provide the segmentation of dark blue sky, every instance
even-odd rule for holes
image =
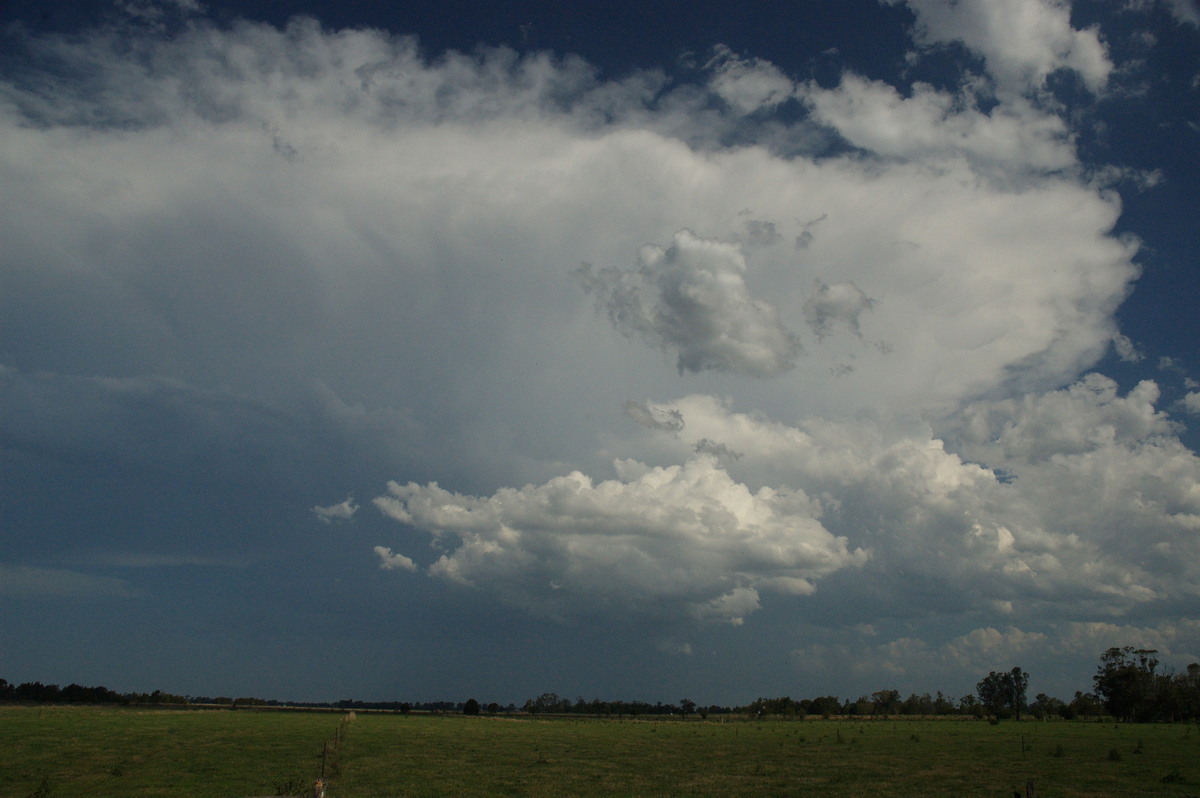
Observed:
[[[1157,647],[1176,668],[1200,658],[1199,355],[1195,337],[1200,209],[1200,9],[1190,0],[1113,4],[1040,0],[651,4],[104,1],[0,2],[0,202],[0,677],[195,694],[521,701],[537,693],[735,703],[766,695],[969,690],[986,671],[1025,666],[1035,693],[1085,690],[1100,651],[1113,644]]]

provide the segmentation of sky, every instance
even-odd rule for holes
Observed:
[[[966,695],[989,670],[1027,669],[1031,694],[1086,692],[1106,647],[1152,647],[1176,670],[1200,659],[1200,356],[1194,325],[1200,290],[1200,8],[1193,0],[841,0],[837,2],[479,3],[276,0],[8,0],[0,10],[0,676],[10,680],[292,700],[524,700],[538,695],[739,705],[760,696],[855,698],[881,689]]]

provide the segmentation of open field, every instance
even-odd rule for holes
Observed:
[[[228,798],[302,792],[321,773],[323,744],[338,738],[337,752],[329,754],[330,798],[367,798],[401,796],[618,796],[835,795],[1010,796],[1032,779],[1040,796],[1200,795],[1200,728],[1181,725],[1130,725],[1107,722],[1009,722],[993,725],[973,720],[945,719],[751,721],[543,719],[363,714],[348,723],[341,714],[286,711],[196,711],[47,706],[0,708],[0,795],[13,798],[59,796],[186,796]]]

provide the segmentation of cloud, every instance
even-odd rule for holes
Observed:
[[[360,507],[348,496],[343,502],[328,506],[313,506],[312,511],[320,521],[328,524],[338,521],[350,521]]]
[[[1194,414],[1200,414],[1200,392],[1193,391],[1186,394],[1181,401],[1183,406],[1187,412]]]
[[[778,67],[723,51],[687,81],[648,71],[609,81],[580,59],[496,48],[426,58],[415,40],[367,30],[326,31],[309,19],[287,25],[189,23],[170,39],[122,28],[62,37],[15,36],[28,68],[0,82],[0,341],[0,455],[9,463],[157,474],[190,497],[200,486],[283,486],[289,506],[325,521],[362,520],[352,499],[315,508],[295,496],[355,496],[395,479],[373,503],[397,524],[396,540],[373,549],[380,569],[424,573],[545,616],[644,617],[690,631],[698,623],[874,627],[879,634],[866,654],[908,673],[939,660],[980,664],[1052,645],[1058,630],[1139,614],[1148,628],[1197,593],[1200,468],[1151,382],[1122,393],[1110,379],[1084,375],[1109,351],[1132,355],[1113,318],[1138,274],[1136,241],[1116,235],[1120,198],[1079,162],[1072,117],[1040,95],[1055,70],[1072,69],[1098,91],[1109,71],[1096,32],[1074,30],[1061,3],[913,3],[922,47],[959,41],[983,56],[992,80],[966,75],[955,85],[893,85],[848,73],[830,87],[796,83]],[[10,569],[14,584],[49,592],[76,577]],[[244,536],[277,547],[279,530],[248,528]],[[120,594],[120,583],[72,582]],[[155,539],[191,534],[165,526]],[[409,548],[428,537],[431,556]]]
[[[1132,363],[1140,361],[1144,359],[1144,355],[1137,347],[1131,339],[1124,335],[1119,333],[1113,336],[1113,345],[1118,357],[1123,361]]]
[[[1189,25],[1200,27],[1200,9],[1194,0],[1166,0],[1166,4],[1173,17],[1181,24],[1191,24]]]
[[[799,338],[780,324],[777,309],[768,302],[750,297],[744,276],[748,266],[737,245],[698,237],[688,230],[677,232],[669,249],[648,245],[640,250],[637,271],[623,271],[610,267],[594,272],[587,263],[578,272],[586,290],[596,297],[598,308],[606,312],[617,330],[666,349],[679,350],[677,366],[681,373],[717,370],[768,378],[793,368],[801,350]]]
[[[807,635],[818,640],[791,652],[796,670],[807,678],[820,679],[823,673],[849,669],[863,679],[884,677],[889,688],[899,682],[907,690],[925,690],[932,684],[973,693],[976,679],[991,670],[1007,670],[1017,665],[1033,675],[1033,694],[1042,692],[1067,698],[1076,690],[1088,687],[1080,681],[1079,673],[1093,672],[1103,651],[1112,646],[1131,645],[1157,649],[1166,664],[1181,670],[1200,653],[1200,623],[1186,619],[1143,625],[1108,621],[1052,623],[1035,629],[1010,625],[974,627],[945,639],[927,637],[932,628],[919,627],[914,634],[891,636],[880,642],[877,635],[855,635],[812,628]],[[1067,664],[1074,675],[1064,678],[1053,666]],[[881,685],[859,683],[864,693]]]
[[[125,580],[82,573],[74,571],[21,565],[10,565],[0,564],[0,595],[16,598],[55,599],[59,598],[84,599],[113,597],[120,598],[132,598],[140,595]]]
[[[801,491],[765,488],[753,491],[732,479],[711,456],[695,456],[680,466],[652,467],[630,460],[616,462],[617,479],[596,482],[579,472],[518,489],[505,488],[489,497],[466,496],[429,485],[389,483],[389,493],[374,500],[385,515],[430,534],[444,552],[428,570],[432,576],[494,592],[510,603],[552,615],[601,609],[717,618],[736,622],[759,607],[759,590],[802,596],[814,592],[818,579],[841,569],[861,565],[869,556],[826,531],[819,520],[820,506]]]
[[[643,457],[684,457],[697,444],[726,446],[742,454],[726,468],[745,484],[787,485],[819,500],[822,525],[852,548],[872,552],[861,571],[872,591],[839,585],[837,594],[863,610],[859,622],[874,622],[869,592],[883,592],[888,613],[953,612],[968,607],[1020,617],[1093,617],[1095,613],[1152,612],[1189,599],[1200,585],[1196,531],[1200,526],[1200,459],[1178,440],[1179,426],[1156,407],[1158,387],[1147,381],[1122,397],[1111,380],[1094,374],[1065,389],[1016,399],[972,403],[940,438],[928,427],[898,419],[843,421],[809,418],[794,426],[734,411],[725,403],[700,395],[652,406],[658,413],[677,412],[685,423],[678,435],[657,434],[643,449]],[[921,599],[912,594],[911,579],[922,580]]]
[[[875,302],[864,294],[853,282],[847,282],[828,285],[818,280],[814,284],[813,294],[803,307],[805,318],[814,333],[820,341],[832,334],[835,325],[843,326],[857,337],[861,337],[859,318],[863,312],[871,309]]]
[[[989,0],[985,2],[962,3],[951,0],[902,0],[916,16],[915,41],[925,47],[957,42],[982,55],[989,73],[1003,91],[1021,93],[1042,89],[1048,77],[1058,70],[1074,70],[1092,91],[1102,91],[1113,68],[1097,27],[1077,31],[1071,24],[1069,3],[1062,0]],[[900,0],[884,0],[896,5]]]
[[[624,404],[625,413],[638,423],[649,428],[674,433],[678,433],[684,426],[682,415],[678,410],[660,408],[644,402],[638,402],[634,400],[627,400]]]
[[[190,567],[219,568],[246,568],[249,563],[243,560],[228,558],[219,558],[185,554],[166,554],[139,552],[100,552],[87,555],[86,560],[91,563],[127,568],[167,568]]]
[[[414,571],[418,568],[413,560],[403,555],[394,553],[389,547],[377,546],[373,550],[380,559],[380,568],[386,570],[393,570]]]
[[[832,90],[810,84],[801,92],[817,119],[829,125],[853,145],[893,159],[965,157],[986,173],[1002,176],[1004,170],[1059,170],[1075,165],[1074,142],[1064,121],[1054,114],[1041,111],[1023,99],[1011,98],[986,112],[980,109],[971,86],[957,94],[938,90],[925,83],[914,83],[908,96],[902,96],[894,86],[850,73]]]
[[[761,110],[770,110],[791,98],[794,92],[794,83],[772,63],[757,58],[745,59],[739,57],[725,45],[718,45],[706,66],[711,72],[709,86],[715,94],[730,105],[737,113],[745,115]]]

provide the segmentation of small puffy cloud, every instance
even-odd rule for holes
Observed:
[[[876,301],[869,297],[851,281],[829,285],[817,280],[811,297],[805,302],[803,309],[806,321],[819,341],[832,334],[835,326],[842,326],[857,337],[861,337],[859,319],[862,313],[872,308]]]
[[[744,232],[742,238],[748,247],[759,247],[775,245],[782,237],[778,231],[775,223],[770,221],[751,219],[745,222],[743,226]]]
[[[762,109],[769,110],[792,98],[795,89],[793,81],[772,64],[759,58],[741,59],[726,46],[719,45],[715,48],[713,57],[706,66],[713,72],[709,83],[710,89],[740,114],[746,115]]]
[[[1182,405],[1187,412],[1193,414],[1200,414],[1200,392],[1193,391],[1186,394],[1181,401]]]
[[[793,368],[801,350],[799,339],[781,324],[777,308],[765,301],[751,297],[745,281],[746,261],[737,245],[700,237],[686,230],[678,231],[670,248],[648,245],[641,249],[637,270],[625,271],[609,267],[594,271],[586,263],[578,272],[586,291],[594,295],[599,309],[606,311],[617,330],[668,350],[677,350],[679,372],[724,371],[759,377],[774,376]]]
[[[1129,362],[1138,362],[1144,359],[1144,355],[1137,347],[1131,339],[1119,333],[1113,336],[1113,345],[1117,355],[1122,361]]]
[[[359,508],[351,496],[341,502],[328,506],[313,506],[312,511],[320,521],[328,524],[338,521],[348,521],[352,519]]]
[[[510,603],[552,615],[609,608],[736,621],[758,608],[761,591],[798,595],[812,594],[819,579],[839,570],[864,564],[868,553],[852,549],[821,526],[819,505],[801,491],[763,487],[755,491],[735,481],[709,456],[696,456],[679,466],[650,467],[635,461],[617,461],[618,479],[596,482],[579,472],[518,489],[503,489],[486,498],[448,492],[435,484],[389,484],[389,493],[374,500],[383,514],[431,534],[444,553],[428,570],[432,575],[495,593]]]
[[[394,553],[390,548],[382,546],[375,546],[374,551],[380,560],[380,568],[386,570],[416,571],[417,567],[414,561],[408,557],[401,554]]]
[[[624,404],[624,409],[627,415],[639,424],[652,429],[676,433],[682,430],[684,423],[682,415],[678,410],[661,408],[648,402],[640,402],[633,400],[627,400]]]
[[[1103,90],[1113,66],[1097,27],[1079,31],[1071,25],[1070,4],[1064,0],[980,0],[976,2],[957,2],[953,0],[884,0],[893,4],[904,2],[917,15],[915,37],[918,44],[929,46],[957,42],[982,56],[988,71],[1003,91],[1023,93],[1042,89],[1049,74],[1064,69],[1075,71],[1092,91]]]

